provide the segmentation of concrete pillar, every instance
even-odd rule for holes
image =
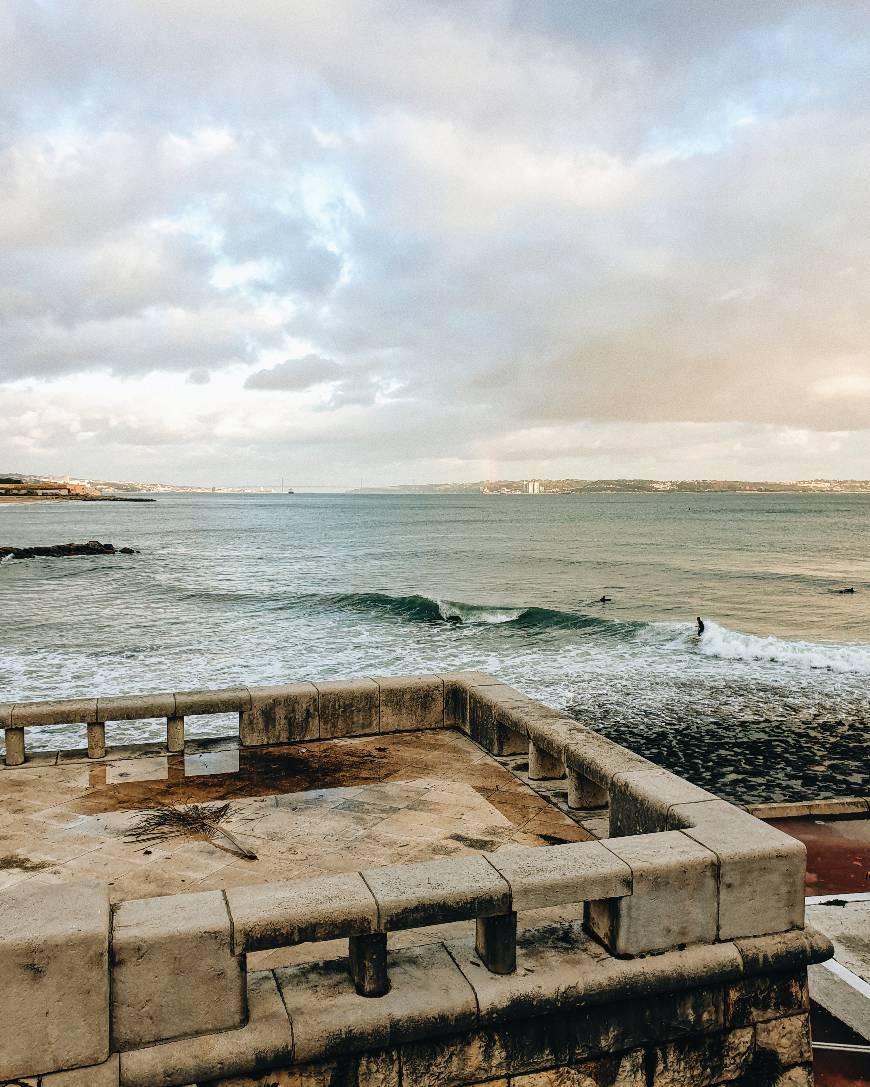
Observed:
[[[5,728],[5,762],[7,766],[15,766],[23,764],[25,760],[25,753],[24,728]]]
[[[585,809],[606,808],[608,804],[608,794],[606,789],[582,774],[574,770],[567,769],[568,785],[568,806],[573,809]]]
[[[531,780],[546,780],[559,779],[565,776],[564,762],[562,758],[554,756],[530,741],[529,746],[529,766],[528,775]]]
[[[350,972],[357,992],[362,996],[373,997],[384,996],[390,989],[387,967],[387,933],[373,933],[364,935],[357,935],[349,937],[349,960]]]
[[[105,732],[105,723],[98,722],[87,724],[87,752],[88,758],[98,759],[104,757],[106,753]]]
[[[167,719],[167,750],[172,753],[184,752],[185,740],[185,720],[183,716],[169,716]]]
[[[517,915],[515,911],[506,914],[476,918],[476,952],[490,972],[501,975],[514,973],[516,969],[516,947]]]

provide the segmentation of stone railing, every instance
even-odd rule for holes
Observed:
[[[166,747],[169,752],[184,751],[186,716],[238,714],[240,742],[244,747],[439,727],[444,726],[444,678],[435,675],[415,677],[383,677],[354,680],[162,693],[127,696],[89,697],[16,703],[0,703],[0,726],[5,732],[5,765],[18,766],[26,761],[25,734],[28,729],[61,725],[86,725],[88,758],[99,759],[106,755],[106,722],[166,719]]]
[[[570,804],[577,809],[609,805],[610,837],[599,842],[511,850],[372,869],[331,877],[121,902],[111,913],[106,886],[96,884],[21,885],[0,895],[0,1077],[41,1075],[44,1087],[79,1087],[62,1069],[82,1068],[82,1083],[130,1087],[201,1083],[277,1069],[452,1035],[491,1024],[550,1015],[553,1010],[731,982],[804,966],[830,954],[826,943],[803,931],[804,845],[507,686],[478,672],[453,674],[41,704],[17,704],[5,710],[7,733],[70,720],[99,727],[119,714],[166,716],[171,725],[189,713],[238,711],[242,744],[265,744],[440,727],[459,728],[493,755],[528,750],[530,779],[568,778]],[[517,913],[581,902],[592,948],[563,944],[535,928],[521,933],[518,971]],[[348,940],[348,959],[248,974],[246,957],[253,952],[334,939]],[[474,920],[474,943],[431,944],[386,955],[389,932]]]

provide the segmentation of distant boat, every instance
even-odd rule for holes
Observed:
[[[292,488],[288,488],[284,493],[288,495],[292,495],[296,493],[295,492]]]

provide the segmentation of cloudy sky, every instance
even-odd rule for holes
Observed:
[[[693,0],[390,0],[0,0],[0,469],[198,483],[376,483],[560,476],[788,478],[870,477],[870,6],[850,0]]]

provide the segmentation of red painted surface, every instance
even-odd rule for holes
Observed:
[[[771,825],[804,842],[807,848],[807,865],[806,892],[808,896],[862,892],[870,892],[870,818],[860,816],[822,819],[810,817],[767,820]]]

